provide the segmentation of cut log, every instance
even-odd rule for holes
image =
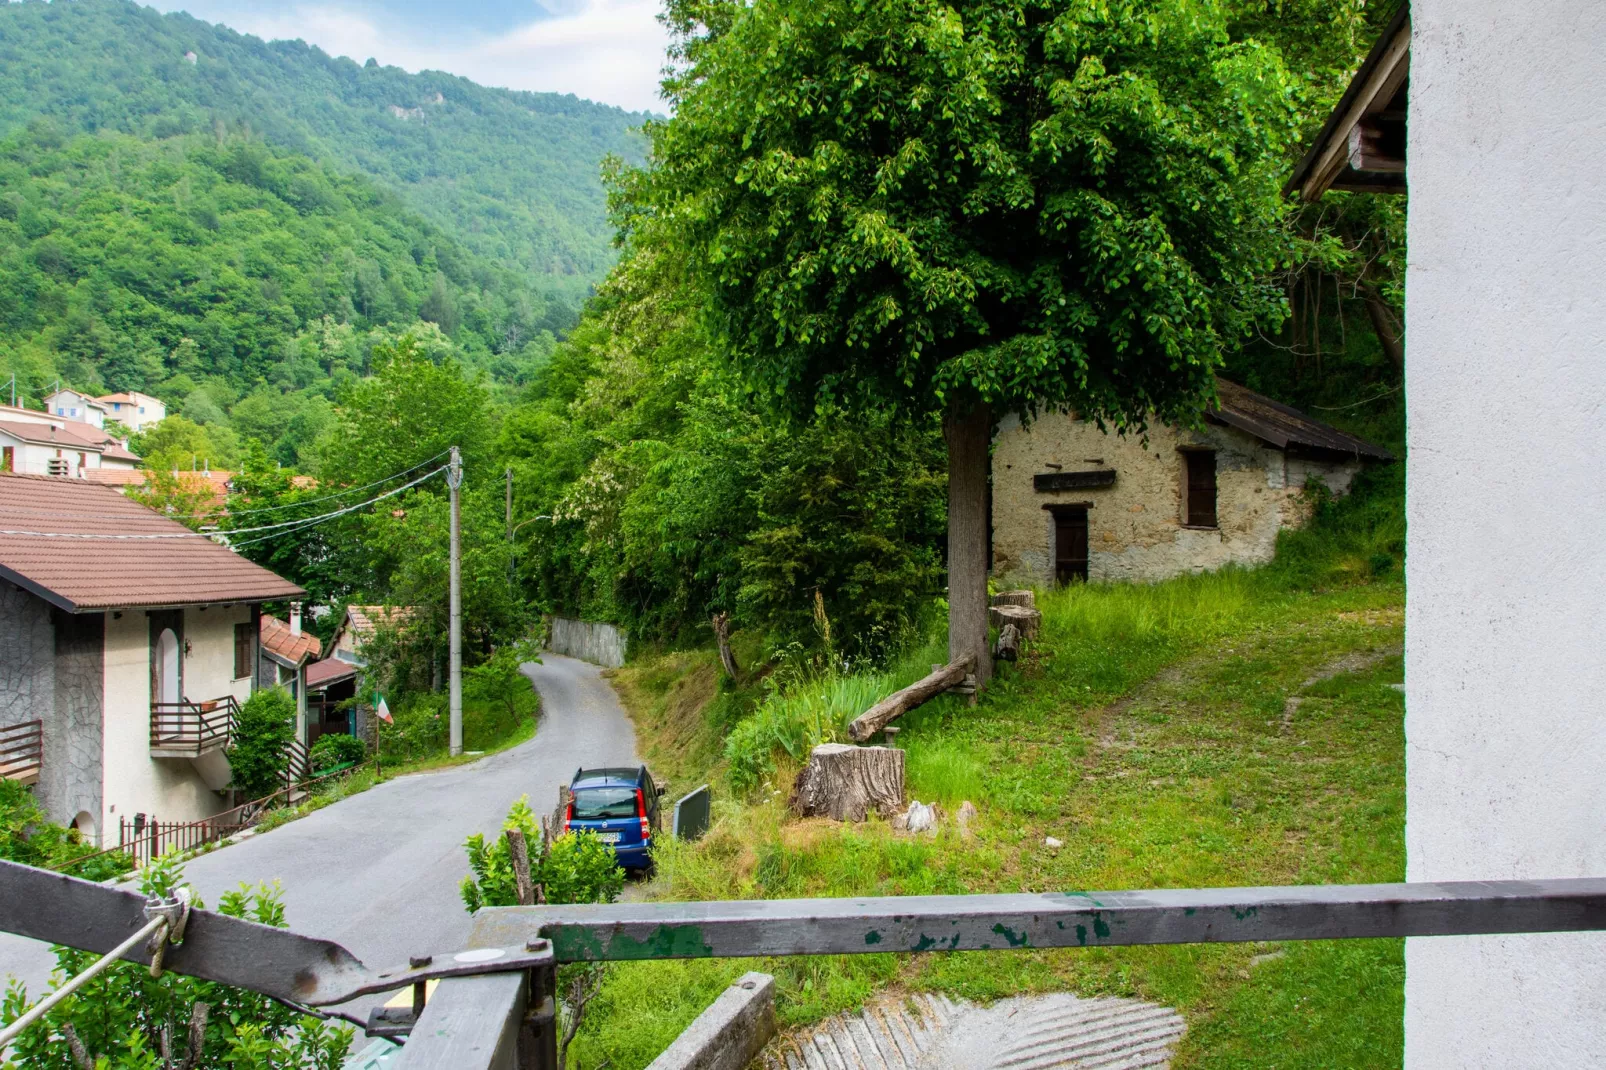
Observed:
[[[999,592],[993,595],[990,600],[990,606],[1013,605],[1035,610],[1035,592],[1030,589],[1015,590]]]
[[[1020,634],[1016,624],[1008,623],[1002,629],[995,650],[995,657],[1012,662],[1017,660],[1019,655]]]
[[[729,615],[723,611],[713,616],[712,622],[721,663],[727,675],[735,682],[738,677],[738,667],[729,640]]]
[[[814,748],[807,765],[798,776],[790,802],[794,812],[803,817],[821,816],[840,821],[862,822],[872,810],[887,818],[902,810],[904,785],[904,751],[885,747],[861,747],[839,744],[823,744]]]
[[[515,878],[516,894],[519,905],[530,906],[536,902],[526,839],[522,830],[515,828],[508,828],[504,833],[509,849],[510,859]]]
[[[1041,620],[1041,613],[1034,609],[1013,605],[992,606],[989,611],[991,625],[1000,629],[1011,624],[1015,625],[1022,639],[1031,640],[1037,637]]]
[[[853,721],[848,727],[849,737],[860,742],[868,739],[891,721],[935,696],[962,682],[974,670],[974,659],[968,654],[959,660],[935,670],[926,677],[880,701]]]

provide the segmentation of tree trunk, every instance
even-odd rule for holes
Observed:
[[[1360,288],[1369,318],[1385,354],[1396,367],[1404,369],[1403,330],[1393,310],[1374,288],[1363,284]]]
[[[886,817],[902,809],[904,786],[904,751],[885,747],[858,747],[840,744],[823,744],[814,748],[808,764],[797,777],[790,805],[800,817],[823,816],[839,821],[862,822],[872,809]]]
[[[970,405],[954,400],[944,418],[944,433],[947,445],[949,474],[948,522],[949,661],[954,663],[970,656],[979,688],[992,678],[992,662],[987,642],[988,628],[987,566],[988,546],[987,488],[989,475],[991,419],[990,405],[979,402]]]
[[[937,695],[963,682],[965,676],[974,671],[975,660],[967,656],[949,665],[936,668],[931,674],[883,699],[850,723],[847,730],[850,738],[860,742],[868,739],[893,720]]]
[[[720,661],[727,675],[735,682],[738,677],[738,667],[729,640],[729,618],[726,612],[715,613],[712,619],[713,628],[716,638]]]
[[[1031,640],[1037,637],[1040,628],[1041,614],[1038,610],[1015,605],[994,605],[989,610],[990,623],[1000,629],[1007,625],[1013,624],[1022,638]]]

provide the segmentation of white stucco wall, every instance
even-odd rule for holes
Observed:
[[[1408,382],[1407,845],[1410,880],[1606,876],[1606,392],[1606,4],[1596,0],[1413,0],[1409,152]],[[1407,1067],[1598,1067],[1606,1057],[1606,934],[1411,940],[1407,948]]]
[[[106,627],[103,827],[107,845],[117,843],[118,819],[143,812],[165,822],[199,820],[223,809],[223,801],[204,782],[190,760],[150,757],[149,741],[150,692],[149,619],[143,611],[130,610],[108,617]],[[231,694],[243,702],[250,694],[250,678],[233,679],[233,623],[250,621],[249,608],[244,605],[185,610],[184,631],[190,650],[184,661],[184,697],[198,702]]]

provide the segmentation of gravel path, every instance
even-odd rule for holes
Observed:
[[[281,881],[289,925],[306,934],[335,939],[374,969],[404,964],[409,955],[459,948],[466,940],[470,920],[457,893],[467,869],[462,843],[471,832],[495,833],[511,802],[526,793],[539,811],[549,809],[578,766],[630,764],[634,759],[635,729],[597,666],[548,652],[541,663],[523,667],[542,697],[543,718],[533,740],[472,764],[394,779],[272,831],[192,860],[185,868],[186,877],[209,905],[240,882]],[[53,962],[44,944],[0,934],[0,975],[13,974],[28,982],[31,993],[38,994]]]

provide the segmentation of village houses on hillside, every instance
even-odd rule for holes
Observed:
[[[0,472],[88,478],[91,472],[134,471],[140,464],[140,458],[128,450],[125,443],[94,424],[77,417],[56,416],[51,413],[0,404]]]
[[[1308,520],[1307,480],[1318,479],[1335,495],[1342,495],[1364,465],[1393,460],[1387,451],[1229,381],[1217,379],[1218,406],[1203,413],[1204,425],[1195,430],[1154,424],[1145,435],[1113,433],[1068,413],[1045,413],[1027,425],[1014,413],[1000,421],[993,457],[993,571],[1004,583],[1046,585],[1076,581],[1150,581],[1226,565],[1264,563],[1274,556],[1278,532]]]
[[[282,647],[277,629],[263,626],[262,602],[303,600],[304,589],[107,488],[85,480],[0,474],[0,511],[7,534],[0,534],[0,774],[31,782],[46,815],[103,843],[118,844],[120,823],[142,817],[193,822],[221,811],[231,772],[226,754],[239,706],[257,685],[265,634],[276,659]],[[316,641],[302,642],[306,658],[317,654]]]

